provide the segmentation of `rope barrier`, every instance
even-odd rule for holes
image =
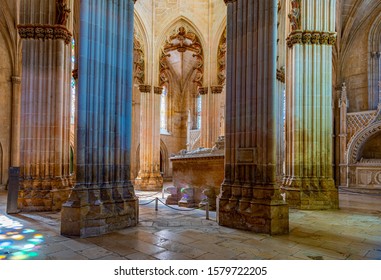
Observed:
[[[157,199],[154,199],[150,201],[149,202],[140,204],[139,202],[139,206],[142,206],[147,205],[151,203]]]
[[[195,208],[189,209],[179,209],[171,206],[167,204],[157,197],[156,198],[146,203],[139,204],[139,206],[142,206],[147,205],[155,201],[155,211],[158,211],[158,202],[162,203],[165,206],[173,210],[183,212],[189,212],[197,210],[201,210],[201,209],[205,208],[206,214],[206,220],[210,220],[209,215],[209,202],[206,203],[204,207]]]
[[[143,198],[155,197],[157,195],[163,192],[161,191],[154,194],[145,196],[143,195],[140,195],[142,196],[137,195],[138,198],[142,197]]]

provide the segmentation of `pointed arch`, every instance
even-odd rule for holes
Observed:
[[[194,67],[194,71],[191,73],[194,77],[193,81],[200,87],[203,87],[204,71],[205,67],[204,62],[204,49],[205,43],[203,43],[199,33],[191,23],[189,22],[183,16],[167,28],[158,41],[161,42],[158,49],[159,55],[159,76],[158,74],[159,85],[162,86],[166,84],[168,80],[166,76],[170,68],[167,62],[167,58],[171,56],[169,52],[176,50],[182,53],[189,51],[193,52],[193,56],[197,61],[197,66]]]
[[[0,0],[0,34],[2,35],[6,45],[11,61],[12,68],[12,72],[14,76],[18,76],[20,70],[19,67],[18,59],[20,51],[19,46],[20,46],[19,41],[20,40],[18,36],[15,21],[7,2],[8,1]]]
[[[175,29],[181,27],[179,26],[184,26],[184,27],[193,31],[199,39],[201,44],[202,49],[205,49],[206,43],[205,39],[202,34],[200,30],[190,19],[186,17],[181,15],[171,21],[158,37],[158,46],[160,47],[164,45],[168,35],[169,34]],[[159,58],[160,54],[160,50],[158,50],[156,54]]]
[[[379,93],[381,90],[381,84],[378,83],[381,79],[381,13],[373,23],[369,33],[368,44],[369,59],[368,60],[368,101],[370,109],[375,109],[380,101],[379,98]]]
[[[347,163],[350,165],[352,164],[356,164],[360,159],[361,152],[364,145],[371,137],[380,132],[381,132],[381,120],[380,120],[371,124],[360,131],[353,137],[348,145],[347,159]]]

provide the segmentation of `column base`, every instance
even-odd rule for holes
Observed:
[[[160,173],[149,173],[151,174],[138,175],[134,182],[134,187],[136,190],[147,191],[158,191],[162,190],[163,184],[163,178]]]
[[[276,200],[258,199],[248,200],[244,198],[236,199],[238,198],[224,198],[220,196],[217,199],[217,220],[219,225],[239,229],[247,230],[259,233],[263,233],[272,235],[289,234],[289,209],[287,204],[281,200]]]
[[[25,212],[40,211],[57,211],[61,210],[63,203],[68,199],[71,189],[72,185],[71,181],[69,177],[60,177],[56,178],[20,178],[20,188],[18,196],[18,209]]]
[[[72,191],[68,201],[63,205],[61,213],[61,234],[67,236],[78,236],[82,238],[101,235],[110,232],[128,227],[136,226],[138,222],[139,209],[138,200],[134,193],[132,185],[128,184],[121,186],[118,184],[105,184],[101,186],[95,185],[85,185],[77,184]]]
[[[320,210],[339,209],[338,189],[336,187],[333,179],[306,179],[292,178],[283,183],[281,190],[285,195],[285,200],[291,208],[295,208],[303,210]]]

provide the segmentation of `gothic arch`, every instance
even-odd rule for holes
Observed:
[[[369,55],[368,66],[368,100],[371,109],[375,109],[377,107],[379,100],[378,101],[379,95],[379,90],[381,90],[381,85],[378,84],[381,79],[381,13],[373,23],[369,33],[368,46]]]
[[[183,26],[189,30],[193,31],[199,39],[201,44],[202,49],[205,49],[206,43],[205,39],[202,34],[202,33],[199,29],[191,20],[184,16],[179,16],[170,22],[161,34],[158,38],[159,48],[164,45],[168,35],[169,34],[175,29],[180,28],[178,27]],[[160,49],[158,49],[157,52],[157,56],[160,56]]]
[[[170,52],[176,50],[181,53],[188,51],[193,53],[193,58],[198,62],[193,68],[191,75],[194,76],[193,81],[200,87],[204,86],[203,85],[205,64],[204,66],[204,47],[199,33],[191,25],[182,19],[173,24],[165,33],[165,40],[159,40],[162,42],[159,49],[159,73],[158,77],[160,86],[165,85],[168,81],[167,76],[170,68],[168,62],[168,58],[171,57]]]
[[[6,44],[6,48],[7,48],[13,69],[12,68],[13,75],[17,75],[18,62],[16,57],[18,52],[17,45],[19,39],[17,33],[17,31],[15,27],[14,20],[9,7],[6,1],[0,0],[0,31]]]
[[[381,132],[381,121],[380,116],[381,116],[380,112],[379,112],[377,120],[371,124],[360,131],[353,137],[348,145],[347,160],[348,165],[352,165],[357,163],[360,159],[361,150],[364,144],[374,135],[380,132]]]

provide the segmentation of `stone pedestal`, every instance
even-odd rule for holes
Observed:
[[[178,202],[178,206],[182,207],[193,208],[195,205],[194,193],[195,191],[193,187],[191,186],[187,186],[182,188],[181,188],[180,192],[181,198]]]
[[[332,47],[336,42],[335,23],[336,6],[335,1],[325,0],[320,3],[312,0],[302,1],[292,1],[288,7],[290,23],[288,30],[287,46],[288,44],[286,75],[287,86],[286,111],[286,143],[285,174],[282,185],[282,189],[286,194],[286,201],[290,206],[303,209],[333,209],[338,208],[338,194],[333,178],[333,151],[333,119],[332,96]]]
[[[225,171],[224,180],[217,201],[217,218],[220,225],[262,233],[275,234],[284,234],[289,232],[288,207],[283,201],[276,183],[276,170],[277,150],[276,135],[277,129],[278,99],[276,95],[276,45],[277,1],[273,0],[231,0],[226,2],[228,7],[227,28],[227,64],[226,89]]]
[[[100,235],[114,230],[136,225],[138,221],[138,200],[134,192],[130,179],[131,130],[132,108],[133,37],[134,0],[119,0],[115,1],[101,0],[97,1],[82,0],[80,10],[79,55],[79,65],[76,145],[77,163],[75,167],[76,182],[68,200],[63,206],[61,220],[61,234],[84,237]]]

